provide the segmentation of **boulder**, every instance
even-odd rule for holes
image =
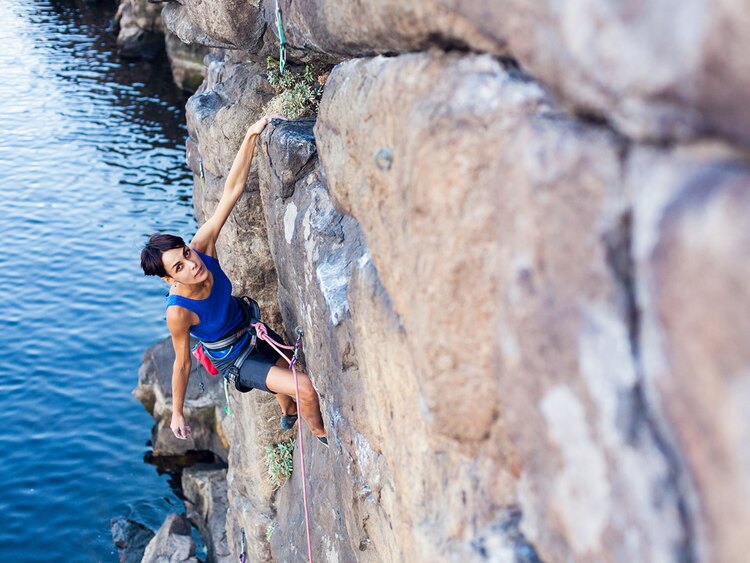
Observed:
[[[157,421],[151,434],[154,456],[180,455],[192,450],[209,450],[226,459],[228,445],[221,430],[224,402],[223,381],[220,376],[213,377],[207,374],[197,361],[193,361],[184,403],[184,413],[187,423],[191,428],[191,435],[185,440],[176,439],[170,427],[172,411],[172,387],[171,382],[174,359],[174,351],[170,337],[148,348],[144,355],[143,362],[139,371],[139,382],[133,393],[134,397],[144,404],[145,408]],[[200,388],[201,380],[204,384],[204,392]]]
[[[147,546],[141,563],[199,563],[195,555],[195,543],[191,535],[190,523],[184,516],[176,514],[170,514]]]
[[[121,516],[112,519],[110,525],[113,541],[118,550],[119,559],[120,563],[140,563],[143,557],[145,549],[148,544],[155,535],[153,531],[145,526],[139,523]]]
[[[226,533],[227,499],[226,469],[219,469],[197,465],[184,470],[182,476],[182,486],[186,502],[187,516],[200,531],[208,552],[208,560],[217,563],[229,563],[237,560],[231,555]]]

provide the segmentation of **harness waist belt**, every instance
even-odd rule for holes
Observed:
[[[209,350],[221,350],[237,343],[248,331],[248,327],[243,327],[237,332],[219,340],[211,342],[202,341],[205,348]]]

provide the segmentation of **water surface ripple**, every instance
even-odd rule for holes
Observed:
[[[4,454],[0,469],[0,561],[117,561],[109,530],[110,517],[125,514],[156,528],[167,512],[183,510],[166,479],[144,462],[152,419],[130,395],[144,349],[164,334],[162,289],[156,280],[142,277],[137,256],[145,235],[160,228],[187,235],[195,229],[190,200],[191,176],[184,163],[184,99],[172,84],[167,64],[121,61],[115,53],[110,11],[85,6],[83,2],[3,0],[0,18],[0,220],[4,242],[0,258],[0,407],[4,421],[0,442]]]

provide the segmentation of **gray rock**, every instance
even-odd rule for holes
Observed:
[[[187,423],[191,428],[191,435],[185,440],[176,439],[170,427],[172,411],[172,388],[171,383],[174,353],[170,337],[149,348],[144,355],[143,362],[139,372],[139,382],[133,393],[134,397],[144,404],[145,408],[157,420],[151,436],[155,456],[183,454],[191,450],[209,450],[226,459],[228,445],[221,431],[221,422],[224,416],[223,411],[224,397],[221,376],[211,377],[194,359],[185,398],[184,411]],[[201,379],[204,383],[205,390],[201,394],[200,387]]]
[[[226,519],[228,507],[227,494],[226,469],[214,469],[195,466],[185,470],[182,475],[182,486],[186,500],[187,516],[200,531],[208,552],[208,561],[219,563],[233,563],[237,559],[230,554],[226,531]]]
[[[141,563],[199,563],[195,555],[195,543],[192,538],[190,524],[184,516],[176,514],[170,514],[147,546]]]
[[[182,42],[177,36],[170,32],[166,32],[165,37],[166,47],[174,82],[180,88],[188,92],[195,92],[205,78],[206,70],[205,65],[203,61],[205,56],[208,52],[208,48],[201,45],[188,45]]]
[[[555,559],[614,556],[617,560],[661,559],[682,548],[689,530],[679,516],[680,492],[669,484],[672,467],[653,432],[643,432],[635,445],[618,428],[618,399],[639,382],[630,346],[625,291],[609,263],[609,245],[627,212],[629,200],[623,180],[621,140],[606,129],[582,125],[562,115],[542,89],[488,57],[432,54],[350,61],[337,67],[329,79],[314,134],[323,172],[299,179],[291,197],[280,197],[284,184],[260,164],[261,189],[280,285],[280,299],[287,326],[303,325],[307,366],[323,398],[334,456],[324,458],[311,442],[308,457],[315,553],[334,553],[342,560],[470,560]],[[288,560],[305,551],[297,458],[294,477],[278,492],[278,526],[271,544],[274,559]],[[432,522],[414,528],[407,521]],[[639,542],[623,541],[635,533]]]
[[[153,59],[164,53],[164,35],[160,13],[163,5],[151,3],[146,0],[121,0],[115,18],[118,29],[117,43],[119,54],[127,58],[136,58]]]
[[[120,563],[140,563],[147,545],[154,536],[154,532],[145,526],[132,520],[120,516],[112,519],[110,525],[113,541],[118,549],[119,559]]]

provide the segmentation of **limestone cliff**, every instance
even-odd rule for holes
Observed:
[[[219,257],[238,291],[256,296],[270,324],[290,336],[295,325],[303,328],[306,367],[320,394],[332,449],[307,442],[314,555],[318,561],[742,561],[750,549],[750,458],[748,451],[750,388],[750,169],[747,158],[750,118],[746,105],[750,20],[740,1],[556,2],[377,1],[366,3],[280,0],[292,73],[306,63],[335,65],[326,81],[317,116],[277,125],[264,134],[245,193],[219,240]],[[267,81],[265,57],[278,51],[273,1],[179,0],[164,7],[163,20],[182,40],[226,48],[210,57],[205,81],[188,103],[188,160],[196,175],[195,208],[199,222],[212,212],[245,128],[260,116],[276,91]],[[302,561],[306,551],[297,451],[293,477],[276,492],[268,481],[261,457],[265,446],[292,435],[277,429],[278,411],[271,397],[234,394],[235,415],[223,421],[229,442],[227,552],[237,557],[243,528],[251,561]]]

